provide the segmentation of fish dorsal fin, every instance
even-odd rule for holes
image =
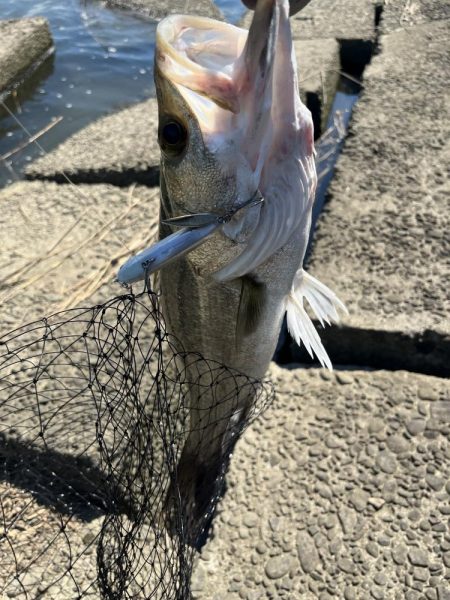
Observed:
[[[299,346],[302,342],[311,357],[316,356],[322,366],[332,370],[332,364],[312,321],[304,307],[304,299],[307,301],[322,326],[326,324],[336,323],[340,320],[338,310],[348,314],[346,307],[330,289],[312,276],[301,269],[297,272],[287,303],[287,325],[290,333]]]

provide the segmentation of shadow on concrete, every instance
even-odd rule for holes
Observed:
[[[108,488],[112,487],[107,475],[88,456],[74,456],[45,447],[41,448],[33,443],[8,438],[4,433],[0,433],[0,480],[31,493],[38,504],[48,507],[63,515],[73,516],[83,521],[88,522],[111,512],[111,505],[108,499]],[[116,511],[126,506],[125,498],[117,496],[117,489],[114,489]]]

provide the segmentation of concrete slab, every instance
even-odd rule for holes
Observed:
[[[294,39],[308,39],[335,38],[341,40],[375,40],[375,12],[376,0],[314,0],[298,13],[291,18],[291,23]],[[249,28],[252,18],[252,11],[248,11],[240,23],[244,28]]]
[[[170,2],[161,2],[157,0],[107,0],[106,4],[111,7],[127,9],[149,18],[159,20],[171,14],[183,14],[198,15],[218,19],[223,19],[222,13],[212,0],[170,0]]]
[[[124,290],[113,280],[121,262],[133,253],[147,246],[156,235],[159,206],[159,190],[140,187],[124,189],[109,185],[70,186],[47,182],[21,182],[4,189],[0,194],[0,227],[2,234],[0,253],[0,304],[1,314],[0,335],[29,322],[67,307],[84,305],[89,298],[89,306],[121,294]]]
[[[6,92],[13,86],[19,83],[27,74],[33,70],[52,49],[53,43],[48,23],[46,19],[39,17],[13,20],[0,21],[0,95]]]
[[[450,402],[449,382],[438,378],[402,372],[341,371],[334,374],[318,370],[282,370],[274,366],[272,372],[279,392],[274,405],[248,430],[236,446],[227,478],[227,492],[221,501],[210,538],[202,552],[193,576],[193,598],[198,600],[343,599],[418,600],[422,598],[444,599],[449,583],[448,556],[449,552]]]
[[[340,52],[339,43],[334,39],[323,39],[319,40],[298,40],[294,41],[295,52],[299,69],[299,85],[301,98],[311,111],[313,115],[316,138],[324,131],[339,81],[340,61]]]
[[[125,186],[135,183],[140,183],[151,186],[159,184],[159,167],[160,153],[157,141],[158,113],[156,100],[151,99],[102,118],[75,134],[51,152],[31,164],[25,171],[27,179],[51,179],[61,183],[67,183],[66,175],[75,183],[108,183]]]
[[[343,328],[325,329],[323,338],[337,364],[360,364],[450,375],[450,298],[448,293],[450,241],[449,183],[445,176],[450,160],[450,104],[446,101],[450,71],[447,46],[450,27],[449,21],[419,26],[382,37],[380,51],[365,73],[365,89],[355,109],[351,126],[329,193],[329,200],[318,226],[309,269],[312,274],[334,289],[347,304],[351,315],[343,320]]]
[[[450,3],[442,0],[403,0],[387,1],[385,0],[382,7],[382,11],[380,27],[382,33],[389,33],[396,30],[410,27],[415,25],[433,21],[441,21],[450,18]]]

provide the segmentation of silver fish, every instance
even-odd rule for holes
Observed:
[[[331,368],[331,363],[303,303],[305,298],[321,323],[339,320],[337,309],[346,310],[331,290],[304,272],[302,265],[308,243],[316,182],[312,117],[299,98],[296,62],[292,44],[288,0],[259,0],[249,31],[209,19],[189,16],[170,16],[158,25],[155,64],[155,78],[159,110],[159,141],[161,148],[161,206],[160,241],[152,250],[154,259],[174,241],[172,254],[160,272],[162,304],[168,330],[178,338],[186,352],[199,354],[255,379],[263,378],[272,359],[285,313],[290,332],[298,343],[303,342],[310,354],[315,353],[322,364]],[[199,372],[195,360],[188,369],[192,381],[190,403],[190,432],[178,466],[177,478],[187,524],[194,532],[215,493],[218,474],[231,450],[237,433],[252,407],[256,392],[254,387],[238,389],[230,376],[218,382]],[[176,247],[177,231],[175,219],[196,237],[191,249],[187,243],[179,252]],[[127,281],[128,272],[125,265],[121,281]],[[264,202],[249,202],[260,195]],[[173,490],[168,493],[168,506],[173,494]],[[212,222],[221,224],[211,231]]]

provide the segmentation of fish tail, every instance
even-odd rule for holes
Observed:
[[[231,454],[242,430],[246,423],[251,405],[247,403],[245,406],[237,407],[218,423],[203,427],[198,419],[195,410],[191,416],[191,425],[193,429],[187,438],[174,473],[173,472],[163,507],[163,512],[166,528],[170,535],[176,534],[193,547],[200,547],[212,518],[217,501],[223,491],[225,474],[228,467]]]
[[[207,463],[202,462],[197,455],[184,450],[177,467],[177,471],[169,486],[163,506],[163,512],[166,528],[171,536],[179,536],[192,547],[199,547],[212,516],[216,500],[220,495],[224,481],[222,476],[225,466],[224,457],[219,456]]]
[[[329,325],[333,322],[338,323],[340,319],[338,309],[348,315],[346,307],[328,287],[301,269],[297,273],[287,301],[287,325],[290,333],[299,346],[302,342],[311,357],[316,356],[322,366],[332,370],[332,364],[313,323],[304,307],[304,300],[306,300],[322,326]]]

